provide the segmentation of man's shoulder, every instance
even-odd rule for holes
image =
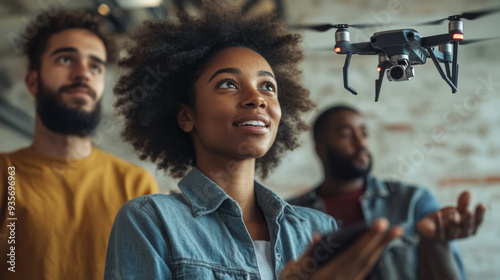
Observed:
[[[117,176],[122,178],[131,183],[136,188],[138,183],[152,189],[144,192],[147,193],[154,193],[158,192],[158,189],[156,181],[152,174],[144,168],[138,165],[129,162],[114,155],[96,148],[94,148],[95,155],[98,162],[104,165],[103,172],[111,172]]]
[[[20,148],[16,150],[8,152],[0,152],[0,166],[3,166],[12,165],[13,162],[18,159],[28,157],[27,153],[29,153],[29,148],[27,147],[23,147],[25,148]]]
[[[434,201],[435,199],[433,194],[429,189],[419,185],[404,182],[396,180],[382,180],[372,177],[373,180],[370,193],[376,196],[385,197],[393,201],[397,201],[410,203],[410,201],[416,202],[421,201]]]
[[[15,150],[11,151],[0,152],[0,158],[10,157],[14,157],[19,156],[24,154],[31,149],[28,148],[30,147],[23,147]]]
[[[427,189],[422,186],[397,180],[391,179],[386,180],[376,177],[372,176],[368,179],[372,181],[369,183],[375,187],[375,188],[380,189],[384,189],[392,193],[409,192],[417,192],[424,191]]]
[[[97,148],[94,148],[94,152],[96,153],[96,157],[98,158],[99,162],[104,162],[108,164],[109,164],[115,168],[122,170],[126,172],[132,172],[145,173],[143,172],[149,173],[147,170],[140,166],[136,164],[127,161],[115,155]]]

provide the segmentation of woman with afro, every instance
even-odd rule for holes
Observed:
[[[402,233],[397,227],[387,231],[387,222],[379,219],[352,247],[319,268],[313,248],[321,239],[313,233],[325,234],[336,230],[336,223],[331,217],[311,209],[292,206],[255,180],[256,172],[264,179],[277,164],[282,154],[297,147],[299,133],[308,128],[299,116],[313,108],[308,92],[299,83],[300,73],[296,68],[302,58],[299,35],[290,35],[277,17],[267,15],[249,18],[230,8],[205,3],[202,12],[196,17],[178,13],[178,21],[148,22],[132,37],[133,43],[128,49],[128,56],[119,62],[125,71],[114,90],[117,97],[116,107],[125,120],[124,138],[133,145],[141,158],[150,160],[173,177],[182,178],[178,185],[181,193],[168,195],[158,194],[136,198],[124,205],[116,217],[108,248],[105,279],[362,279],[368,274],[380,253],[388,242]]]

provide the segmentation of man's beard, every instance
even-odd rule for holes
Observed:
[[[362,150],[358,150],[354,156],[344,156],[334,152],[328,149],[327,154],[327,169],[331,177],[336,179],[343,180],[351,180],[364,177],[370,173],[372,166],[373,162],[371,154],[366,151]],[[367,152],[369,158],[369,162],[367,166],[363,168],[357,167],[354,163],[354,158],[361,152]]]
[[[69,108],[63,103],[62,96],[65,90],[75,87],[85,87],[90,90],[93,98],[97,98],[94,92],[84,83],[75,83],[71,85],[62,87],[56,92],[53,91],[44,86],[40,79],[39,82],[38,93],[36,99],[36,111],[43,124],[51,131],[65,135],[72,135],[81,137],[85,137],[91,135],[100,122],[101,106],[101,99],[96,104],[94,110],[87,112],[80,108]],[[83,101],[79,104],[79,106],[84,105]]]

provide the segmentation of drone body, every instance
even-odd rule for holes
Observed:
[[[458,43],[463,40],[463,30],[457,27],[462,27],[460,19],[450,21],[449,33],[428,37],[424,37],[414,29],[403,29],[379,32],[373,34],[369,42],[358,43],[350,44],[348,30],[342,25],[336,32],[336,44],[334,49],[337,54],[346,54],[346,61],[344,67],[344,87],[353,94],[357,94],[356,90],[349,86],[348,79],[348,68],[352,54],[369,55],[379,55],[379,62],[378,69],[380,73],[379,77],[376,81],[376,94],[375,101],[378,102],[383,76],[385,73],[389,81],[406,81],[414,77],[414,69],[412,65],[421,65],[426,63],[427,58],[431,58],[443,78],[450,86],[454,94],[457,90],[458,74],[457,54],[458,50]],[[440,62],[445,64],[446,75],[439,64]],[[450,72],[450,63],[452,63],[452,67]]]
[[[422,24],[438,24],[445,20],[449,21],[447,33],[432,36],[424,37],[413,28],[377,32],[372,35],[369,42],[351,43],[348,27],[363,28],[370,25],[329,24],[308,26],[298,26],[320,31],[325,31],[336,27],[334,51],[338,54],[345,54],[346,58],[343,71],[344,88],[357,96],[357,91],[348,84],[348,70],[352,54],[367,55],[379,55],[378,71],[380,76],[375,82],[375,101],[378,101],[384,73],[390,81],[406,81],[414,77],[414,70],[413,65],[424,65],[429,57],[432,60],[440,75],[450,87],[453,93],[457,92],[458,78],[458,48],[459,44],[478,42],[484,40],[472,40],[468,42],[464,42],[463,24],[460,18],[473,19],[492,13],[499,12],[500,8],[491,10],[465,13]],[[444,65],[444,71],[440,64],[440,62]],[[485,40],[496,39],[496,38],[485,39]]]

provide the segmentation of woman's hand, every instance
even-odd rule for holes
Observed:
[[[363,279],[369,274],[380,255],[388,243],[394,239],[404,234],[403,229],[397,225],[388,230],[389,224],[385,218],[381,218],[376,220],[367,232],[362,235],[352,246],[319,268],[317,262],[313,257],[314,249],[321,239],[321,236],[315,236],[311,245],[301,257],[297,260],[287,263],[281,273],[280,280],[323,280],[341,279],[352,280]]]

